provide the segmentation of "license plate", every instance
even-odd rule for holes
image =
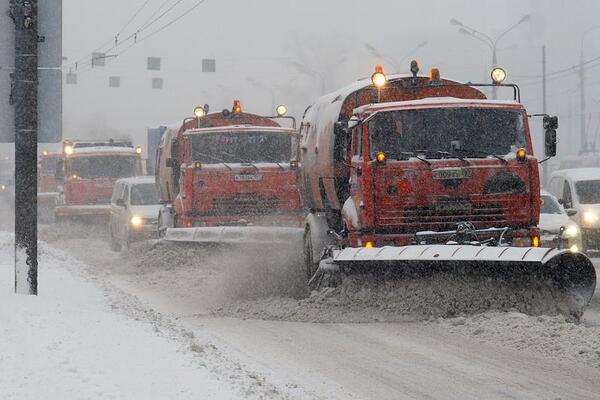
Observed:
[[[468,179],[472,177],[472,170],[465,168],[443,168],[437,169],[432,171],[433,179],[443,180],[464,179]]]
[[[448,212],[453,213],[457,212],[466,213],[470,213],[472,209],[472,205],[469,203],[445,203],[441,204],[436,204],[435,207],[436,212]]]
[[[250,175],[248,174],[244,174],[242,175],[235,175],[234,180],[235,178],[235,181],[243,182],[252,181],[259,181],[263,179],[263,176],[259,174]]]

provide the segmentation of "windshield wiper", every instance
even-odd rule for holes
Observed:
[[[207,157],[217,161],[225,166],[225,167],[231,171],[233,170],[231,166],[230,166],[221,159],[212,155],[207,154],[203,153],[197,152],[197,154],[203,157]]]
[[[462,156],[455,152],[442,151],[438,150],[434,151],[432,150],[433,153],[437,154],[443,159],[454,157],[458,159],[467,165],[468,165],[472,164]]]
[[[477,150],[471,150],[457,149],[454,151],[458,152],[470,154],[474,154],[484,156],[490,156],[495,158],[501,161],[505,164],[508,164],[508,161],[503,157],[499,155],[491,153],[481,151]]]
[[[404,151],[406,152],[401,152],[400,154],[409,156],[413,156],[419,160],[425,163],[429,166],[431,166],[431,162],[419,156],[420,153],[426,153],[423,151],[415,151],[417,152],[409,151]]]

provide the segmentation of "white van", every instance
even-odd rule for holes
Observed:
[[[158,193],[153,176],[119,179],[114,186],[111,202],[109,229],[111,249],[119,252],[123,247],[127,248],[130,242],[157,237],[157,220],[160,207]]]
[[[600,168],[579,168],[577,169],[568,169],[556,171],[552,174],[548,187],[548,191],[555,195],[567,210],[573,209],[578,212],[570,217],[576,221],[582,230],[583,250],[593,249],[600,250]]]

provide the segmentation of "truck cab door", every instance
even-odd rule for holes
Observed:
[[[364,147],[364,134],[363,125],[358,125],[353,131],[351,148],[349,152],[350,175],[349,180],[349,198],[344,205],[344,213],[346,216],[346,223],[349,229],[356,229],[360,227],[362,220],[361,211],[361,207],[363,203],[363,179]]]

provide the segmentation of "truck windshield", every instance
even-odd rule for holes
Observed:
[[[600,204],[600,180],[588,180],[586,181],[580,181],[575,184],[576,189],[580,204]]]
[[[157,189],[154,184],[148,183],[150,184],[136,184],[132,186],[131,191],[130,201],[131,205],[155,205],[159,204],[159,198]]]
[[[423,151],[426,158],[442,157],[444,152],[467,157],[485,157],[489,155],[506,155],[519,149],[528,147],[523,116],[519,111],[493,109],[487,108],[456,107],[452,108],[432,108],[382,112],[375,116],[369,124],[371,154],[383,152],[396,156]]]
[[[136,176],[136,170],[137,158],[134,156],[95,156],[93,157],[83,157],[73,158],[69,160],[70,164],[70,173],[76,175],[80,178],[84,179],[107,178],[122,178]]]
[[[204,134],[196,135],[192,138],[192,159],[195,161],[201,161],[208,164],[221,163],[270,163],[289,162],[292,158],[292,136],[286,133],[255,132],[239,133],[228,132],[226,133]]]

